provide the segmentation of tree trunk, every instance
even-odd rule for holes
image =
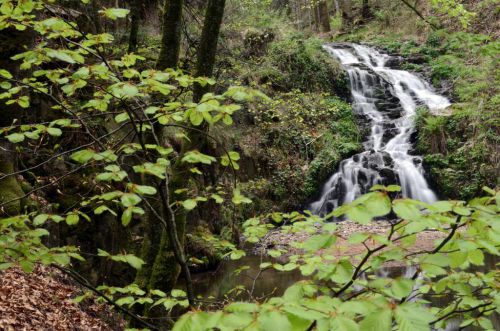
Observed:
[[[9,176],[0,180],[0,216],[3,215],[11,216],[18,215],[21,211],[21,198],[25,195],[20,185],[15,176]],[[15,171],[15,167],[14,163],[15,157],[12,152],[4,152],[3,150],[14,149],[9,143],[0,143],[0,177],[11,174]]]
[[[177,68],[178,64],[181,42],[182,16],[184,0],[165,0],[162,29],[162,35],[161,48],[157,63],[157,69],[162,70],[169,68]]]
[[[168,292],[173,288],[182,269],[185,277],[189,279],[189,272],[186,265],[184,249],[186,222],[186,213],[182,208],[173,215],[171,210],[163,208],[164,219],[173,216],[174,220],[168,224],[167,229],[162,231],[160,244],[152,267],[148,285],[148,289],[158,289]],[[196,69],[196,76],[203,76],[208,77],[212,75],[214,67],[218,38],[224,12],[225,0],[209,0],[206,12],[206,16],[199,48]],[[185,193],[175,195],[174,192],[189,185],[190,177],[189,168],[185,163],[178,161],[172,168],[172,179],[168,188],[169,196],[174,197],[178,202],[187,198]],[[194,149],[203,150],[206,140],[204,129],[189,131],[189,141],[184,143],[181,154]],[[199,85],[195,85],[193,99],[198,102],[208,89]],[[178,50],[176,55],[170,52],[169,65],[162,64],[159,68],[173,67],[177,65],[178,55]],[[168,25],[166,17],[173,17],[165,13],[164,18],[164,41],[174,35],[165,29]],[[172,228],[174,224],[177,237],[173,242],[172,238]],[[181,33],[177,33],[178,38],[173,43],[178,45]],[[172,6],[174,1],[170,1],[170,6],[169,10],[173,10]],[[176,28],[172,27],[171,32]],[[167,39],[165,35],[170,35]]]
[[[342,28],[344,31],[349,30],[353,23],[352,7],[351,2],[350,0],[339,0],[339,5],[341,10],[342,20]]]
[[[335,10],[335,15],[337,15],[341,12],[339,4],[339,0],[333,0],[333,2]]]
[[[370,10],[369,4],[369,0],[363,0],[362,5],[362,17],[363,21],[365,21],[369,19],[371,15]]]
[[[320,32],[321,30],[320,25],[321,27],[321,18],[319,6],[319,3],[314,3],[316,4],[311,4],[311,6],[310,11],[312,12],[313,20],[313,25],[314,29],[313,30],[317,32]]]
[[[138,42],[138,36],[140,17],[140,5],[141,1],[139,0],[132,0],[131,3],[131,25],[129,39],[128,52],[131,53],[136,51]]]
[[[225,0],[209,0],[206,11],[204,24],[197,56],[197,60],[195,76],[198,77],[208,77],[212,76],[215,63],[219,33],[224,14]],[[210,90],[208,86],[203,87],[199,84],[196,84],[194,90],[194,94],[193,98],[195,102],[201,101],[202,96]]]
[[[21,211],[21,198],[25,195],[16,176],[6,176],[16,171],[16,157],[15,146],[2,138],[0,138],[0,179],[0,210],[0,215],[18,215]],[[0,31],[0,69],[8,70],[17,79],[22,79],[22,72],[19,72],[19,62],[9,59],[13,56],[24,51],[24,47],[32,45],[34,41],[34,35],[31,29],[20,31],[11,28]],[[7,127],[11,125],[15,119],[19,120],[17,124],[22,124],[22,120],[26,112],[15,104],[11,105],[6,105],[4,100],[0,100],[0,127]]]
[[[94,28],[94,32],[97,34],[101,34],[103,30],[102,27],[101,20],[100,16],[98,12],[100,7],[98,3],[98,0],[92,0],[90,7],[91,14],[92,16],[92,20]]]
[[[326,0],[320,0],[318,4],[318,10],[320,19],[320,23],[321,31],[322,32],[326,33],[331,31],[330,18],[327,2]]]
[[[174,255],[172,246],[164,225],[161,221],[165,219],[167,213],[160,204],[151,201],[151,205],[154,210],[148,210],[146,220],[144,237],[141,254],[146,264],[138,273],[136,277],[136,282],[144,288],[151,289],[159,289],[165,292],[169,292],[175,284],[179,275],[180,267]],[[160,53],[156,65],[158,70],[163,70],[167,68],[175,68],[178,66],[181,38],[182,13],[184,0],[166,0],[162,20],[162,43]],[[184,238],[185,213],[181,212],[177,226],[179,238]],[[160,142],[163,141],[163,128],[160,126],[155,126]],[[177,174],[179,174],[179,167],[176,163],[172,170],[175,179]],[[188,181],[185,180],[177,185],[185,187]]]

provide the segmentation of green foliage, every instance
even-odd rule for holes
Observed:
[[[35,175],[34,197],[47,202],[42,208],[33,212],[12,209],[13,217],[0,217],[0,263],[3,269],[19,265],[26,271],[32,271],[36,263],[70,265],[71,258],[82,259],[75,247],[48,248],[41,237],[48,236],[53,223],[65,222],[68,227],[82,226],[83,221],[102,221],[103,215],[128,227],[137,234],[136,224],[148,222],[160,225],[160,232],[173,231],[186,225],[176,219],[187,210],[192,210],[211,199],[219,204],[238,205],[252,202],[238,189],[209,189],[199,194],[187,177],[172,189],[170,182],[178,177],[181,168],[195,175],[204,174],[194,166],[217,165],[236,169],[239,153],[229,150],[209,155],[191,141],[205,137],[205,129],[227,127],[233,123],[232,116],[242,107],[238,104],[267,97],[260,92],[239,86],[229,87],[219,94],[208,93],[198,102],[192,102],[192,91],[195,85],[213,85],[215,81],[209,78],[195,78],[178,70],[155,70],[145,63],[145,57],[120,51],[110,52],[114,37],[108,33],[90,34],[80,31],[79,25],[46,9],[46,1],[3,1],[0,10],[0,32],[31,30],[36,43],[28,45],[12,57],[22,73],[16,74],[0,68],[0,100],[8,105],[16,104],[22,108],[32,107],[32,99],[43,100],[46,116],[18,118],[10,125],[1,128],[0,135],[12,144],[19,153],[35,157],[30,164],[36,172],[58,166],[53,173],[41,176],[53,177],[39,184]],[[97,255],[110,261],[126,263],[136,270],[149,263],[131,254],[111,254],[96,246]],[[53,195],[69,195],[73,185],[64,185],[64,180],[72,174],[89,188],[76,192],[67,209],[54,201]],[[106,8],[99,12],[105,17],[113,20],[126,17],[128,9]],[[19,175],[27,175],[25,169],[15,174],[13,168],[2,169],[0,174],[2,186]],[[6,195],[1,191],[0,210],[5,211],[11,202],[20,200],[24,194]],[[175,152],[168,141],[179,137],[184,148]],[[178,136],[171,137],[166,134],[166,128],[176,128]],[[132,304],[131,300],[122,298],[122,303]],[[180,243],[184,242],[183,234],[179,231]],[[176,269],[175,264],[161,267]],[[241,254],[234,248],[229,254]],[[173,219],[179,224],[167,223]],[[117,247],[122,253],[126,247]],[[44,150],[38,157],[39,148]]]
[[[64,218],[58,215],[21,215],[13,217],[0,219],[0,271],[18,265],[26,272],[32,272],[38,262],[47,265],[53,264],[65,266],[69,264],[72,258],[79,260],[83,259],[78,253],[78,248],[69,246],[61,247],[49,248],[45,246],[42,239],[50,234],[47,230],[41,227],[45,220],[50,219],[54,222],[61,222]]]
[[[336,170],[340,160],[360,149],[360,136],[351,107],[346,103],[338,98],[328,94],[294,92],[288,93],[276,94],[272,101],[249,109],[255,124],[241,133],[240,144],[243,151],[241,154],[251,158],[262,164],[262,169],[253,181],[244,186],[255,202],[250,212],[266,212],[279,204],[280,209],[290,210],[301,204],[317,192],[323,180]]]
[[[313,38],[306,38],[302,35],[293,35],[283,40],[272,43],[270,47],[268,58],[270,68],[277,68],[281,74],[280,78],[271,76],[267,77],[269,84],[277,86],[282,90],[287,90],[298,89],[303,92],[308,91],[320,91],[324,92],[341,91],[345,86],[345,79],[341,70],[332,58],[322,50],[323,41]],[[267,78],[262,76],[261,80]]]
[[[454,96],[459,103],[453,106],[453,115],[446,117],[427,116],[425,123],[420,123],[419,148],[423,153],[434,154],[438,152],[444,154],[440,158],[426,157],[432,173],[445,194],[452,197],[470,198],[478,194],[484,185],[496,185],[498,176],[494,170],[496,161],[492,156],[496,143],[496,138],[488,133],[494,131],[498,124],[494,99],[498,84],[498,77],[490,74],[495,66],[494,54],[498,52],[498,42],[493,41],[488,36],[463,32],[449,33],[438,31],[429,36],[426,46],[427,52],[431,50],[440,55],[429,60],[433,82],[437,84],[441,82],[452,82],[454,86]],[[437,143],[440,147],[436,148]]]
[[[0,97],[7,105],[17,105],[24,114],[43,99],[49,119],[21,116],[0,131],[0,135],[17,149],[21,161],[34,157],[25,168],[38,172],[53,168],[55,177],[43,182],[33,179],[33,196],[45,204],[35,211],[14,210],[17,215],[0,218],[0,270],[17,266],[29,273],[38,264],[69,266],[72,259],[82,260],[77,246],[48,247],[43,239],[55,225],[74,228],[103,220],[103,215],[127,227],[133,235],[149,227],[135,224],[150,222],[151,231],[183,235],[186,211],[203,212],[204,204],[216,202],[224,212],[230,210],[231,226],[255,204],[267,210],[278,207],[275,201],[282,200],[286,209],[291,209],[318,188],[319,181],[336,167],[336,162],[359,149],[359,136],[350,107],[329,93],[345,93],[345,82],[339,69],[321,49],[321,40],[291,33],[271,44],[266,58],[256,59],[248,68],[234,68],[235,72],[247,71],[247,85],[264,85],[276,97],[273,102],[259,92],[225,82],[225,88],[205,95],[199,103],[191,101],[194,84],[214,85],[213,79],[191,77],[180,70],[153,70],[144,56],[123,53],[109,33],[83,34],[69,16],[62,18],[46,10],[46,1],[5,1],[0,6],[0,31],[6,32],[30,30],[36,42],[12,57],[21,72],[0,68]],[[283,296],[259,302],[231,303],[220,311],[188,313],[179,319],[173,330],[228,329],[307,330],[314,324],[317,330],[392,330],[427,330],[430,324],[440,327],[461,311],[466,323],[491,329],[485,318],[498,308],[498,271],[472,271],[469,267],[482,265],[487,254],[498,255],[498,193],[469,202],[451,201],[430,205],[407,199],[389,199],[396,187],[377,187],[370,193],[334,211],[334,216],[345,216],[361,224],[371,224],[375,218],[394,214],[402,218],[392,224],[390,235],[360,233],[346,239],[350,245],[366,244],[367,251],[351,258],[332,255],[331,250],[338,241],[337,225],[307,213],[270,213],[244,221],[245,236],[249,242],[256,242],[278,223],[285,231],[310,233],[308,240],[295,245],[301,250],[283,261],[261,266],[283,271],[297,270],[311,279],[290,287]],[[429,39],[426,54],[451,55],[437,59],[432,68],[456,78],[484,79],[483,71],[464,69],[464,59],[456,53],[470,51],[490,66],[498,46],[490,39],[466,35]],[[98,287],[118,305],[131,309],[140,304],[169,310],[188,307],[187,294],[177,289],[165,293],[154,288],[146,290],[134,284],[124,287]],[[206,174],[208,167],[245,168],[250,154],[267,166],[257,174],[272,177],[271,182],[257,178],[239,186],[230,186],[224,173],[214,187],[194,187],[192,177]],[[124,263],[135,269],[166,270],[164,283],[177,279],[175,263],[158,263],[152,266],[120,246],[117,255],[96,247],[97,255],[105,260]],[[442,164],[452,164],[469,176],[468,157],[479,163],[490,150],[481,146],[468,149],[453,137],[446,143],[460,147],[451,159],[438,157]],[[246,253],[222,238],[204,233],[198,237],[217,251],[218,258],[240,259]],[[253,123],[240,131],[239,153],[219,143],[237,117],[250,116]],[[409,279],[373,276],[390,261],[419,267],[417,275]],[[467,110],[447,120],[424,119],[428,131],[435,134],[444,123],[449,131],[462,128],[474,111]],[[430,251],[410,252],[417,234],[427,228],[443,234],[443,239]],[[457,89],[465,101],[488,93],[492,85],[467,86],[467,81]],[[53,196],[70,195],[75,185],[63,181],[72,174],[87,188],[72,195],[72,203],[63,208]],[[269,1],[245,1],[242,8],[255,11],[245,14],[249,21],[269,9]],[[429,293],[453,298],[445,307],[428,306],[425,295]],[[114,21],[127,15],[126,9],[106,8],[99,13]],[[30,177],[29,171],[1,170],[1,185],[15,176]],[[281,19],[268,13],[259,20],[258,29],[270,27]],[[172,241],[157,257],[160,262],[173,261]],[[494,118],[487,118],[476,141],[490,138],[489,128]],[[412,54],[418,46],[410,42],[391,46]],[[248,106],[239,116],[240,104],[257,99],[266,100],[265,104]],[[5,191],[0,190],[2,211],[6,210]],[[208,148],[202,141],[210,139],[218,146]],[[485,108],[498,103],[498,97],[487,101]],[[18,191],[12,200],[19,200],[23,194]],[[269,201],[258,196],[264,190]],[[193,254],[189,263],[199,263]],[[238,236],[235,225],[230,236]]]
[[[466,10],[463,4],[457,1],[453,0],[431,0],[431,5],[439,11],[437,12],[444,13],[453,18],[457,18],[463,27],[465,28],[469,25],[470,21],[475,14]]]
[[[336,231],[337,225],[316,216],[293,213],[279,215],[286,225],[281,227],[283,231],[298,232],[308,231],[311,235],[308,240],[296,244],[300,251],[288,257],[286,264],[274,267],[282,271],[297,269],[309,279],[298,283],[287,289],[282,297],[273,297],[260,302],[241,302],[229,304],[220,311],[187,313],[177,323],[174,329],[189,325],[190,330],[223,329],[234,330],[248,328],[259,330],[278,328],[282,330],[307,330],[314,326],[318,330],[429,330],[433,327],[444,328],[455,316],[482,329],[493,330],[487,317],[499,310],[499,285],[497,280],[500,275],[498,269],[476,271],[474,266],[484,265],[484,254],[499,255],[500,229],[497,224],[500,193],[487,189],[493,195],[472,200],[468,204],[461,201],[441,201],[431,205],[410,199],[390,199],[388,194],[400,190],[397,186],[386,187],[378,186],[370,193],[361,197],[349,205],[344,205],[333,212],[336,216],[345,215],[352,220],[365,224],[373,223],[375,217],[386,215],[392,211],[402,218],[391,224],[391,230],[384,234],[352,234],[348,240],[347,247],[363,244],[366,250],[348,258],[332,254],[331,250],[341,235]],[[245,222],[245,236],[256,239],[265,236],[270,225],[266,220],[273,216],[268,215]],[[395,263],[404,266],[417,266],[409,278],[402,277],[391,279],[378,272],[386,265]],[[442,234],[431,249],[422,249],[414,246],[418,234],[427,229],[432,229]],[[450,299],[442,305],[429,300],[430,296],[445,296]]]

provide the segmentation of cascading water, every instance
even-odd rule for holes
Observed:
[[[427,202],[435,201],[436,197],[424,177],[421,157],[409,155],[412,148],[411,136],[414,131],[414,115],[418,106],[423,105],[433,110],[444,109],[450,105],[449,100],[435,93],[430,85],[411,73],[405,71],[392,69],[386,65],[395,58],[366,46],[354,44],[336,44],[323,46],[329,53],[340,60],[348,75],[352,94],[354,111],[371,121],[371,132],[364,144],[365,151],[341,162],[338,172],[331,176],[322,189],[321,198],[309,206],[313,213],[324,216],[343,203],[351,202],[360,195],[366,193],[374,184],[400,184],[403,196]]]

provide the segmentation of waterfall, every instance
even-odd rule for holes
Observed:
[[[369,121],[372,130],[364,144],[363,152],[341,162],[337,173],[333,174],[323,186],[320,199],[309,206],[313,213],[324,216],[340,205],[352,201],[369,190],[375,184],[389,185],[396,184],[401,185],[403,196],[427,202],[434,202],[437,198],[425,179],[421,157],[410,154],[412,149],[411,136],[414,132],[414,117],[417,107],[422,105],[434,110],[447,108],[450,104],[449,100],[435,93],[430,85],[415,75],[406,71],[393,69],[388,66],[395,58],[366,46],[354,44],[333,44],[324,46],[325,50],[338,59],[346,71],[349,79],[353,102],[353,110]]]

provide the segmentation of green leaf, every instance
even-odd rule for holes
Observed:
[[[447,212],[452,210],[453,208],[453,203],[448,201],[439,201],[432,204],[429,209],[430,209],[433,211],[442,213],[443,212]]]
[[[188,314],[185,314],[177,321],[173,327],[172,331],[197,331],[201,329],[197,325],[193,323],[192,318],[195,315],[191,313],[186,313]]]
[[[186,153],[182,159],[182,162],[193,163],[191,164],[200,163],[209,165],[217,160],[214,157],[204,154],[198,151],[190,151]]]
[[[220,195],[216,194],[212,194],[210,197],[215,200],[216,203],[219,204],[223,203],[224,201],[224,200]]]
[[[0,271],[6,270],[10,268],[15,266],[15,264],[10,262],[0,262]]]
[[[368,233],[364,233],[358,232],[359,233],[355,233],[349,237],[348,242],[348,243],[353,244],[357,244],[361,243],[365,241],[369,238],[370,235]]]
[[[125,255],[125,261],[131,266],[137,270],[140,270],[145,263],[143,260],[133,255]]]
[[[38,226],[43,224],[48,220],[49,216],[48,214],[40,214],[36,216],[33,221],[33,225]]]
[[[12,79],[13,77],[11,73],[4,69],[0,69],[0,76],[1,76],[7,79]]]
[[[286,315],[277,311],[261,312],[258,318],[259,323],[261,326],[262,330],[274,330],[287,331],[292,330],[292,326],[290,322],[287,318]]]
[[[121,113],[116,116],[115,115],[115,120],[117,123],[121,123],[126,121],[130,119],[129,115],[127,114],[129,113],[124,112],[122,113]]]
[[[258,311],[259,309],[258,305],[254,303],[238,302],[230,304],[224,310],[228,312],[240,312],[253,313]]]
[[[93,150],[87,149],[79,151],[78,151],[72,154],[70,158],[75,161],[79,163],[84,164],[93,159],[94,155],[96,154]]]
[[[54,262],[60,265],[64,266],[70,264],[71,260],[69,256],[66,254],[55,254],[57,255],[53,255],[53,258]]]
[[[432,314],[428,311],[421,307],[416,304],[408,303],[404,303],[397,307],[395,312],[396,320],[401,331],[427,331],[431,329],[429,324],[433,319]]]
[[[358,331],[359,327],[357,323],[351,319],[345,317],[339,316],[336,317],[336,318],[330,321],[330,325],[332,330],[345,331]]]
[[[19,133],[12,133],[14,134],[7,135],[6,138],[12,143],[18,143],[24,141],[25,137],[23,134]]]
[[[385,193],[381,192],[370,193],[370,198],[364,202],[364,204],[369,212],[371,213],[372,217],[379,217],[387,215],[391,212],[391,202],[389,198]]]
[[[109,253],[103,250],[98,248],[97,250],[98,252],[98,256],[105,257],[109,257],[110,255]]]
[[[466,216],[472,215],[471,214],[471,210],[468,208],[461,206],[454,206],[452,211],[459,215]]]
[[[121,221],[123,226],[128,226],[132,220],[133,210],[134,207],[129,207],[125,209],[121,217]]]
[[[316,251],[322,249],[327,248],[333,245],[336,241],[336,237],[331,235],[331,234],[326,233],[328,234],[324,234],[313,236],[306,240],[303,244],[303,248],[310,251]]]
[[[252,203],[252,200],[242,195],[239,189],[238,188],[233,191],[233,196],[232,201],[235,205],[239,205],[245,203],[245,204]]]
[[[192,109],[189,114],[189,118],[191,122],[194,126],[198,126],[202,123],[204,118],[203,113],[200,112],[194,109]]]
[[[115,20],[118,18],[123,18],[127,16],[130,11],[131,10],[120,8],[108,8],[104,10],[101,10],[98,12],[109,18],[113,20]]]
[[[155,195],[157,192],[156,188],[152,187],[153,186],[137,185],[133,185],[132,190],[133,191],[143,195]]]
[[[72,225],[76,225],[79,221],[79,215],[76,213],[70,213],[66,218],[66,223],[71,226]]]
[[[128,297],[123,297],[117,300],[116,299],[116,304],[120,306],[122,306],[127,305],[127,306],[131,305],[135,301],[134,297],[130,296],[126,296]]]
[[[50,233],[45,229],[41,228],[37,228],[37,229],[32,230],[29,232],[33,237],[37,237],[48,236]]]
[[[126,99],[135,97],[139,95],[139,91],[137,87],[134,85],[130,83],[121,83],[123,82],[112,85],[109,89],[114,96],[118,98],[124,98]]]
[[[408,199],[399,199],[394,201],[393,206],[394,212],[401,218],[407,220],[419,220],[421,217],[421,213],[419,209],[412,200]]]
[[[28,108],[30,104],[30,100],[28,96],[23,96],[17,99],[17,101],[18,105],[23,108]]]
[[[142,200],[137,194],[131,193],[124,193],[121,197],[121,201],[124,207],[129,207],[134,206],[141,202]]]
[[[414,283],[411,279],[403,278],[398,278],[393,281],[391,289],[393,294],[395,298],[400,299],[401,299],[408,296],[412,291]]]
[[[366,318],[360,323],[360,327],[361,331],[392,331],[392,316],[391,311],[388,306],[387,309],[378,310],[366,316]]]
[[[482,266],[484,263],[484,254],[480,249],[476,249],[469,252],[468,253],[468,258],[471,263],[475,265]]]
[[[175,298],[183,298],[187,296],[186,292],[182,290],[178,289],[173,289],[171,292],[171,296]]]
[[[183,201],[182,206],[187,210],[193,210],[197,205],[197,201],[192,199],[188,199],[188,200]]]
[[[52,136],[56,136],[57,137],[62,135],[62,130],[58,128],[50,127],[48,128],[47,129],[47,133]]]
[[[52,49],[51,49],[47,51],[47,56],[72,64],[76,63],[76,61],[67,53],[63,51]]]
[[[349,219],[361,224],[368,224],[372,221],[373,217],[370,211],[364,205],[360,204],[361,205],[350,206],[346,214]]]
[[[342,259],[337,265],[335,269],[335,272],[330,277],[331,280],[338,283],[345,283],[351,280],[354,270],[353,266],[352,266],[351,262],[346,259]]]
[[[35,266],[36,265],[32,262],[28,260],[23,260],[19,262],[19,263],[22,269],[25,273],[30,273],[34,270]]]
[[[238,260],[247,254],[242,250],[235,250],[231,252],[230,256],[231,260]]]

